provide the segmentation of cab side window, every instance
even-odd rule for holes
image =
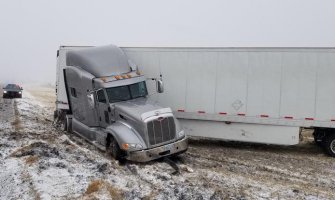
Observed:
[[[105,103],[107,103],[106,97],[104,91],[103,90],[99,90],[98,92],[97,90],[97,98],[98,102]]]

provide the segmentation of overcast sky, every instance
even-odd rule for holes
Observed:
[[[201,1],[191,0],[168,0],[164,1],[156,0],[114,0],[56,0],[52,1],[40,0],[0,0],[0,82],[10,82],[15,81],[19,83],[37,81],[55,84],[56,51],[60,45],[98,45],[115,44],[119,46],[188,46],[257,47],[261,46],[326,47],[335,47],[335,0],[205,0]]]

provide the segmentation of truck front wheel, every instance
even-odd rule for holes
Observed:
[[[116,160],[122,160],[124,156],[124,152],[123,151],[119,146],[117,142],[114,138],[110,138],[111,141],[110,142],[108,149],[108,153],[110,153],[112,157]]]
[[[333,157],[335,157],[335,134],[329,134],[324,138],[323,142],[323,146],[328,154]]]

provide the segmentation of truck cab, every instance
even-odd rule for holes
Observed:
[[[160,106],[149,98],[146,84],[147,78],[139,71],[137,67],[131,66],[126,56],[120,48],[110,45],[111,46],[85,48],[78,50],[71,50],[63,54],[66,60],[66,66],[58,66],[57,69],[63,71],[56,73],[63,76],[64,84],[57,83],[57,94],[66,94],[66,102],[62,101],[62,105],[57,108],[55,116],[67,131],[73,131],[98,147],[111,153],[114,158],[119,159],[126,159],[141,162],[145,162],[162,157],[181,153],[187,150],[188,144],[185,133],[180,127],[178,121],[173,114],[171,108],[165,108]],[[149,79],[156,82],[158,94],[163,92],[163,83],[161,77]],[[64,108],[64,104],[68,104],[68,108]],[[58,76],[56,80],[60,80]]]

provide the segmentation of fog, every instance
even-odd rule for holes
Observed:
[[[93,1],[85,0],[59,0],[55,1],[35,0],[0,0],[0,71],[0,82],[34,83],[36,82],[54,84],[55,80],[56,52],[60,45],[96,45],[115,44],[119,46],[191,46],[254,47],[274,46],[287,47],[335,47],[335,1],[331,0],[217,0],[206,1],[184,0],[168,0],[164,1],[154,0],[115,1],[109,0],[104,1],[100,0]]]

